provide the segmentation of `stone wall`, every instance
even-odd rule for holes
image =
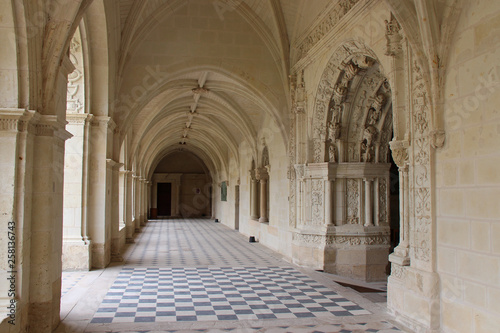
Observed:
[[[500,148],[500,68],[498,64],[500,57],[500,3],[496,1],[466,1],[451,46],[445,84],[445,118],[446,144],[436,155],[437,229],[437,265],[441,280],[442,332],[496,332],[500,326],[500,204]]]

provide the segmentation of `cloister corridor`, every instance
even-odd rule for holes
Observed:
[[[124,261],[120,263],[115,262],[106,268],[87,272],[63,272],[61,308],[61,323],[55,332],[337,332],[399,332],[398,326],[386,312],[384,300],[384,283],[370,283],[371,293],[361,293],[333,282],[334,275],[298,267],[286,261],[278,254],[258,243],[251,243],[240,233],[210,219],[181,219],[150,220],[138,235],[134,243],[128,245],[123,255]]]

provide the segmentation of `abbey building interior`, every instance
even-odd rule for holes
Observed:
[[[143,331],[163,331],[180,321],[243,323],[246,317],[270,326],[273,320],[296,321],[299,317],[319,317],[330,325],[345,324],[348,316],[364,316],[378,312],[361,298],[324,290],[303,275],[303,283],[313,287],[298,292],[319,307],[307,307],[307,313],[294,311],[296,292],[262,304],[228,302],[221,307],[193,302],[191,309],[159,310],[163,294],[157,283],[156,309],[150,317],[138,317],[149,299],[143,289],[134,313],[105,305],[121,301],[111,291],[132,292],[119,283],[143,271],[160,279],[181,267],[188,280],[195,272],[204,284],[207,270],[216,278],[231,265],[243,284],[251,276],[267,287],[261,275],[275,280],[309,272],[370,285],[387,284],[387,301],[382,314],[401,329],[416,332],[500,332],[500,2],[495,0],[0,0],[0,332],[54,332],[65,317],[66,297],[89,290],[78,305],[100,296],[98,309],[83,311],[73,322],[87,322],[87,332],[99,331],[100,324],[149,321],[159,325]],[[97,280],[110,284],[102,295],[91,292],[91,284],[64,297],[64,272],[101,274]]]

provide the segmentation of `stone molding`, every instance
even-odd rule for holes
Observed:
[[[15,132],[22,132],[28,130],[28,124],[33,117],[36,111],[29,111],[24,109],[10,108],[0,108],[0,131]]]
[[[111,159],[106,159],[107,165],[112,168],[115,169],[121,168],[123,165],[123,163],[116,162],[115,160]]]
[[[115,129],[117,125],[116,124],[112,118],[107,116],[94,116],[92,120],[92,125],[97,126],[101,126],[106,128],[110,131],[114,132]]]
[[[92,114],[72,113],[66,113],[66,119],[69,124],[83,124],[91,122],[94,116]]]
[[[306,56],[314,46],[321,44],[320,42],[324,37],[332,32],[332,31],[344,17],[360,0],[340,0],[337,4],[333,6],[328,13],[321,19],[319,21],[298,44],[297,62]]]
[[[366,245],[390,245],[390,236],[382,234],[372,235],[368,234],[362,235],[341,235],[302,233],[293,233],[292,240],[293,242],[307,245],[320,246],[343,245],[351,246]]]

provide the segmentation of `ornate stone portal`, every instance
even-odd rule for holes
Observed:
[[[311,141],[312,163],[299,163],[295,165],[296,191],[292,210],[296,211],[292,250],[295,263],[343,276],[366,281],[381,281],[386,279],[390,243],[389,174],[389,141],[392,137],[392,93],[387,79],[380,71],[379,65],[374,56],[355,41],[344,46],[332,59],[320,82],[313,120],[313,137]],[[296,138],[298,147],[302,138]],[[296,160],[300,162],[299,153]]]

